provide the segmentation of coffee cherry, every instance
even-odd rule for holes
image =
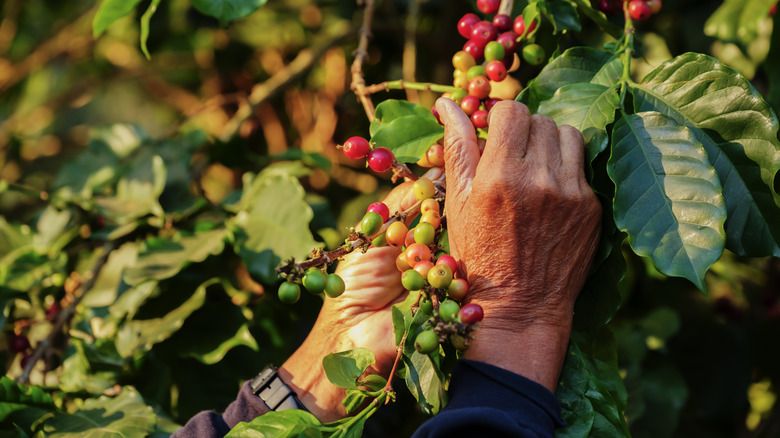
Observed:
[[[285,282],[280,285],[278,292],[278,296],[280,300],[284,303],[288,304],[292,304],[296,303],[299,299],[301,294],[300,287],[295,283],[289,282]]]
[[[458,263],[453,256],[446,254],[442,254],[444,255],[439,256],[436,261],[436,265],[445,265],[449,267],[452,273],[457,272],[459,268]]]
[[[435,187],[432,181],[428,178],[424,177],[420,177],[413,185],[413,191],[415,195],[419,200],[423,200],[431,198],[435,195]]]
[[[451,335],[449,339],[451,344],[455,348],[460,351],[466,351],[469,347],[469,343],[467,338],[456,333]]]
[[[26,369],[32,358],[32,355],[30,354],[25,354],[22,358],[20,362],[20,366],[22,369]]]
[[[631,17],[635,20],[642,21],[648,19],[652,14],[651,8],[645,0],[631,0],[628,6],[629,13]]]
[[[384,222],[379,214],[374,212],[368,212],[363,218],[360,223],[362,232],[368,236],[372,236],[378,232],[381,228]]]
[[[376,247],[382,247],[387,245],[386,237],[384,233],[378,235],[372,240],[371,245],[371,246]]]
[[[772,18],[773,17],[776,15],[777,9],[777,2],[770,7],[769,14]],[[657,0],[658,5],[658,9],[659,11],[661,7],[660,2],[661,4],[660,0]],[[657,11],[656,11],[652,13],[657,13]],[[652,4],[651,7],[652,9]]]
[[[463,299],[467,294],[469,290],[469,284],[465,279],[461,278],[454,278],[447,289],[447,294],[451,299],[459,301]]]
[[[452,63],[454,68],[458,71],[466,71],[472,67],[476,64],[475,60],[468,52],[464,51],[459,51],[455,53],[452,59]]]
[[[421,214],[424,215],[429,212],[433,212],[440,213],[440,207],[439,202],[432,198],[430,198],[423,201],[421,205],[420,210]]]
[[[513,25],[513,32],[518,36],[522,36],[525,32],[525,23],[522,15],[518,15],[515,19]]]
[[[332,298],[337,297],[344,293],[345,289],[345,284],[343,280],[339,275],[335,274],[329,274],[326,281],[325,294]]]
[[[474,41],[484,48],[489,42],[494,41],[497,37],[498,32],[491,22],[487,21],[481,21],[475,24],[472,30],[471,40]]]
[[[437,350],[439,345],[438,336],[433,330],[425,330],[418,334],[415,340],[415,348],[418,353],[423,354],[429,354]]]
[[[491,41],[486,44],[484,54],[485,60],[489,62],[492,61],[499,61],[504,59],[505,53],[505,48],[500,42],[496,41]]]
[[[445,167],[444,153],[444,149],[442,145],[435,143],[430,147],[426,153],[426,157],[431,164],[436,167]]]
[[[423,156],[415,163],[420,166],[428,168],[433,167],[433,166],[428,159],[427,154],[423,154]]]
[[[436,231],[434,227],[430,224],[420,222],[415,228],[414,236],[415,242],[425,245],[431,245],[434,240]]]
[[[485,110],[489,112],[495,104],[501,101],[501,99],[499,98],[489,98],[484,101]]]
[[[446,322],[450,322],[455,318],[459,311],[460,307],[457,302],[447,299],[440,303],[439,308],[439,315],[442,321]]]
[[[427,315],[432,315],[433,311],[433,305],[432,300],[428,299],[425,299],[424,297],[420,300],[419,307],[419,311],[420,311]]]
[[[420,223],[426,223],[431,225],[434,229],[438,228],[441,222],[441,217],[439,213],[434,211],[430,211],[422,215],[421,220],[420,218]]]
[[[464,51],[471,55],[475,60],[475,62],[479,63],[483,61],[484,57],[484,52],[485,44],[481,44],[474,40],[469,39],[463,46],[463,51]]]
[[[431,107],[431,112],[435,117],[437,121],[440,125],[443,125],[443,122],[438,112],[435,107]]]
[[[418,272],[423,278],[427,278],[428,272],[429,274],[430,269],[434,267],[434,264],[430,261],[425,260],[419,262],[415,264],[414,269],[414,271]]]
[[[404,246],[408,248],[411,245],[415,243],[414,238],[414,228],[410,228],[407,232],[404,243]]]
[[[496,41],[502,44],[505,50],[505,56],[513,53],[518,49],[518,44],[516,40],[517,36],[514,32],[510,31],[502,33],[498,36]]]
[[[480,101],[478,97],[470,95],[466,95],[461,101],[460,106],[464,113],[470,116],[479,109]]]
[[[326,283],[326,276],[320,268],[312,267],[307,270],[302,280],[303,286],[311,293],[317,294],[321,292],[325,289]]]
[[[451,96],[452,100],[459,104],[462,100],[467,94],[467,92],[464,87],[463,89],[459,89],[453,92]]]
[[[528,44],[523,49],[523,57],[529,64],[533,65],[537,65],[541,64],[544,60],[545,56],[545,51],[540,45],[536,44]],[[640,1],[642,0],[635,0]]]
[[[452,271],[449,266],[445,265],[436,265],[428,272],[427,279],[429,284],[433,287],[439,289],[444,289],[446,290],[451,283],[453,279],[453,275]]]
[[[471,121],[475,128],[482,129],[486,129],[488,126],[488,111],[484,110],[479,110],[474,112],[471,116]]]
[[[462,322],[469,325],[472,325],[482,320],[484,316],[483,308],[479,305],[474,303],[469,303],[459,310],[458,315],[461,321]]]
[[[431,257],[431,252],[428,246],[418,243],[413,243],[408,246],[405,252],[406,260],[409,265],[414,268],[416,264],[421,261],[430,261]]]
[[[407,270],[411,269],[411,267],[406,260],[406,256],[404,251],[396,258],[396,267],[397,267],[399,271],[404,272]]]
[[[394,155],[389,149],[382,147],[371,150],[368,154],[368,160],[367,158],[368,165],[371,169],[377,172],[384,172],[390,169],[394,160]]]
[[[481,100],[487,98],[490,92],[491,87],[489,82],[486,76],[478,76],[469,82],[468,90],[469,94],[476,97]]]
[[[402,275],[402,284],[404,288],[410,291],[421,290],[425,285],[425,280],[417,271],[413,270],[406,270]]]
[[[480,19],[477,15],[472,13],[467,13],[458,21],[457,28],[460,35],[467,39],[469,39],[473,30],[474,25],[480,21]]]
[[[364,158],[368,154],[370,149],[370,145],[368,141],[361,137],[355,136],[350,138],[343,144],[342,148],[343,152],[348,158],[353,159],[360,159]]]
[[[503,32],[511,30],[513,26],[513,22],[510,16],[503,14],[499,14],[494,16],[492,23],[498,32]]]
[[[477,0],[476,4],[478,9],[482,12],[486,14],[494,14],[498,11],[500,4],[500,0]]]
[[[486,70],[487,76],[491,81],[500,82],[504,80],[507,76],[507,70],[502,61],[490,61],[487,65]]]
[[[55,301],[47,308],[46,313],[46,319],[51,321],[57,318],[58,314],[63,309],[58,301]]]
[[[387,243],[391,246],[399,248],[404,245],[406,236],[408,229],[404,223],[399,221],[397,221],[390,224],[385,233]]]
[[[366,212],[374,212],[379,213],[382,218],[383,223],[388,220],[390,213],[388,206],[382,202],[374,202],[369,205]]]
[[[26,350],[31,347],[29,340],[26,336],[13,333],[8,337],[8,348],[11,352],[18,353],[24,352]]]
[[[467,89],[468,85],[468,78],[464,75],[454,79],[453,84],[453,86],[457,87],[461,89]]]

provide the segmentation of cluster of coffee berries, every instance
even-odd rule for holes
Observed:
[[[392,167],[395,160],[393,152],[386,148],[382,147],[374,147],[365,139],[358,136],[349,138],[341,147],[346,157],[353,159],[360,159],[367,158],[367,163],[368,167],[375,171],[380,173],[388,170]]]
[[[594,5],[596,8],[606,13],[616,13],[623,10],[624,3],[627,3],[628,12],[632,19],[639,21],[646,20],[651,16],[658,13],[661,10],[662,4],[661,0],[595,0]]]
[[[469,115],[475,128],[482,129],[488,128],[487,114],[499,99],[489,97],[491,90],[491,82],[502,82],[516,61],[516,53],[522,40],[536,28],[536,22],[532,22],[527,30],[523,16],[519,15],[513,19],[508,15],[496,13],[500,2],[485,0],[478,2],[479,9],[486,14],[495,14],[491,20],[481,20],[476,14],[468,13],[459,20],[457,27],[459,33],[467,40],[462,49],[453,56],[452,63],[455,70],[453,76],[453,86],[460,88],[448,96],[461,105],[464,112]],[[544,49],[537,44],[526,44],[522,51],[524,60],[533,65],[538,65],[544,61],[545,57]]]
[[[345,284],[342,278],[336,274],[328,274],[318,267],[310,267],[305,272],[303,276],[296,280],[289,275],[287,281],[281,284],[278,290],[278,294],[280,301],[289,304],[293,304],[297,302],[301,295],[300,283],[309,292],[313,294],[325,293],[328,297],[339,297],[345,290]]]
[[[8,350],[16,354],[25,354],[20,364],[21,368],[25,368],[30,359],[29,349],[31,349],[31,345],[29,340],[26,336],[19,334],[15,333],[11,333],[8,337],[7,342]]]

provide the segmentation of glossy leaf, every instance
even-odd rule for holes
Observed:
[[[399,100],[387,100],[376,106],[376,118],[371,124],[371,142],[375,142],[377,147],[386,147],[392,151],[399,162],[406,163],[415,162],[421,158],[431,145],[443,137],[444,129],[429,110],[422,106]]]
[[[322,359],[322,366],[330,382],[341,388],[354,389],[358,388],[358,379],[366,370],[370,366],[374,364],[376,360],[372,352],[365,348],[357,348],[342,352],[329,354]]]
[[[622,117],[615,125],[613,132],[613,147],[607,170],[616,187],[614,206],[614,216],[617,227],[628,233],[631,246],[637,254],[652,258],[654,264],[663,274],[685,277],[704,291],[704,273],[722,254],[726,242],[723,228],[726,212],[719,181],[701,144],[689,129],[660,113],[646,112]]]
[[[131,13],[135,8],[137,4],[141,2],[141,0],[103,0],[93,20],[93,34],[94,38],[98,37],[112,24],[119,19]]]
[[[5,421],[9,416],[16,412],[23,410],[32,410],[37,412],[40,416],[47,412],[56,410],[56,407],[50,395],[38,387],[22,385],[18,384],[11,379],[5,376],[0,376],[0,422]]]
[[[767,97],[767,101],[772,107],[777,115],[780,110],[780,32],[773,31],[770,42],[770,49],[764,64],[764,69],[769,81],[769,91]],[[780,29],[780,14],[775,14],[773,21],[773,29]]]
[[[254,12],[265,4],[268,0],[192,0],[192,5],[199,11],[204,14],[212,16],[216,18],[224,25],[231,21],[246,17]]]
[[[585,331],[598,328],[610,322],[620,307],[623,299],[618,285],[625,275],[626,271],[626,265],[621,248],[621,244],[625,238],[625,234],[617,233],[612,237],[607,237],[611,242],[611,249],[606,258],[599,264],[593,267],[582,290],[579,295],[575,304],[574,327]]]
[[[687,127],[703,145],[710,161],[716,170],[722,186],[728,212],[726,224],[727,248],[741,255],[755,256],[780,255],[780,197],[773,189],[774,178],[780,166],[780,143],[777,138],[779,124],[776,115],[750,83],[740,74],[713,58],[701,54],[687,53],[661,65],[647,76],[641,84],[632,86],[636,111],[658,111]]]
[[[570,125],[581,131],[585,142],[587,159],[591,161],[606,148],[608,140],[606,127],[614,121],[615,113],[619,106],[619,97],[617,89],[598,84],[584,83],[573,83],[559,88],[551,99],[544,102],[538,107],[538,112],[554,119],[558,125]]]
[[[224,438],[283,438],[300,436],[305,430],[322,425],[315,416],[308,412],[302,410],[292,409],[280,411],[273,411],[257,417],[249,423],[243,422],[238,423]]]
[[[72,413],[59,414],[47,419],[43,424],[43,431],[47,437],[58,438],[101,438],[109,436],[120,436],[124,438],[140,438],[145,437],[155,429],[156,417],[151,407],[146,405],[137,391],[129,386],[125,386],[117,397],[111,398],[105,396],[95,399],[87,399],[79,409]]]

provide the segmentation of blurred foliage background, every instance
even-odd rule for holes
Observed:
[[[255,13],[226,27],[193,9],[187,0],[165,0],[151,21],[148,62],[140,51],[138,19],[149,3],[142,0],[135,14],[120,20],[96,40],[91,33],[96,1],[6,0],[0,5],[0,207],[0,215],[21,234],[43,235],[53,219],[43,219],[44,208],[66,195],[60,189],[79,175],[89,143],[100,140],[114,149],[155,148],[165,157],[169,184],[159,200],[166,212],[178,212],[119,233],[130,241],[148,226],[164,231],[172,224],[191,230],[226,219],[211,207],[236,201],[245,172],[259,172],[272,164],[295,173],[306,191],[303,199],[315,214],[309,226],[313,238],[328,248],[338,245],[369,204],[391,188],[387,175],[376,176],[343,157],[336,147],[341,140],[368,132],[367,118],[349,88],[351,56],[357,45],[362,9],[352,1],[271,0]],[[685,280],[666,278],[627,250],[629,274],[621,283],[625,303],[612,324],[618,339],[620,368],[628,391],[627,416],[633,436],[780,437],[780,404],[775,402],[776,382],[780,381],[780,264],[778,259],[742,259],[727,252],[707,276],[708,295],[703,295]],[[317,314],[321,298],[307,295],[295,307],[282,306],[275,297],[274,280],[249,274],[234,253],[227,251],[177,275],[177,283],[160,286],[168,292],[198,287],[204,272],[229,279],[229,285],[209,285],[206,297],[210,305],[196,311],[181,331],[151,347],[145,356],[116,358],[114,351],[102,358],[88,312],[75,320],[72,345],[62,344],[31,377],[34,384],[47,386],[64,380],[62,362],[71,357],[89,357],[91,368],[77,375],[95,384],[72,391],[79,395],[110,393],[115,384],[134,386],[159,415],[181,424],[200,409],[223,409],[234,397],[239,384],[271,361],[279,365],[304,337]],[[383,0],[378,5],[365,75],[367,84],[402,78],[446,84],[451,83],[451,55],[461,48],[455,25],[460,16],[475,9],[470,2]],[[662,12],[638,28],[643,51],[632,67],[636,80],[667,59],[688,51],[710,53],[738,70],[766,96],[774,69],[768,65],[773,20],[758,16],[757,37],[748,44],[723,39],[722,30],[706,22],[722,2],[681,0],[664,3]],[[100,231],[117,232],[132,221],[104,223],[111,208],[98,202],[99,209],[88,203],[57,232],[68,239],[65,261],[50,253],[46,263],[30,262],[29,298],[8,297],[2,337],[19,328],[35,343],[47,337],[52,325],[43,312],[55,302],[68,303],[68,280],[86,272],[99,254]],[[408,394],[370,420],[365,436],[408,436],[422,420]],[[189,344],[205,331],[235,330],[244,320],[253,340],[231,346],[216,361],[204,360]],[[587,29],[564,37],[565,44],[598,46],[607,41],[601,32]],[[0,339],[0,365],[9,376],[19,375],[21,357],[5,350],[5,339]],[[173,308],[161,295],[137,310],[150,320]],[[437,96],[429,93],[396,91],[374,96],[404,98],[430,106]],[[539,70],[525,65],[513,75],[519,88]],[[15,242],[4,233],[0,259],[9,256]],[[109,307],[96,295],[89,308]],[[16,288],[2,283],[4,293]],[[0,282],[11,277],[0,271]],[[132,166],[120,159],[115,166]]]

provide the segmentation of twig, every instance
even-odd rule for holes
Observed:
[[[511,14],[513,7],[514,0],[502,0],[499,9],[497,13],[498,14],[508,15],[511,16]]]
[[[375,117],[375,111],[374,106],[369,96],[365,91],[366,85],[363,73],[363,65],[368,57],[368,46],[371,35],[371,30],[375,3],[374,0],[365,0],[365,7],[363,21],[360,31],[359,45],[355,52],[355,58],[352,64],[351,69],[352,79],[351,84],[351,88],[358,98],[365,111],[369,121],[373,121]]]
[[[86,281],[79,286],[74,292],[75,298],[69,305],[61,310],[53,324],[51,332],[45,339],[38,343],[22,373],[16,380],[19,384],[25,384],[29,383],[30,374],[38,360],[40,360],[53,343],[56,337],[60,336],[64,327],[71,319],[75,312],[76,307],[84,296],[93,286],[96,279],[103,267],[106,263],[114,247],[114,243],[110,242],[103,245],[104,254],[99,257],[90,271],[87,275]],[[81,294],[75,295],[80,290]]]
[[[453,92],[460,89],[459,87],[430,83],[410,82],[403,80],[396,80],[394,81],[387,81],[376,84],[366,86],[364,90],[366,94],[375,94],[373,93],[388,91],[392,89],[404,90],[409,89],[431,91],[442,93],[449,92]]]
[[[251,117],[257,107],[275,95],[310,69],[319,58],[330,48],[340,43],[352,34],[353,30],[345,26],[321,45],[300,51],[296,58],[287,65],[264,82],[254,86],[250,95],[224,127],[220,136],[221,140],[227,141],[236,135],[243,123]]]
[[[384,392],[388,392],[392,391],[392,380],[396,372],[399,363],[403,355],[405,342],[408,334],[408,330],[405,330],[399,343],[397,347],[397,354],[390,372],[388,376],[386,386],[381,390]],[[410,308],[412,312],[412,317],[414,317],[417,308],[419,308],[419,304],[423,293],[419,293],[416,302]]]

